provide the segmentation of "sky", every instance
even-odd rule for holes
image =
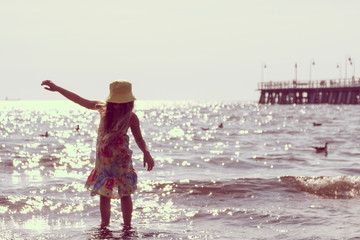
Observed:
[[[37,100],[54,100],[63,99],[60,94],[46,91],[40,86],[41,80],[50,79],[60,86],[91,100],[104,100],[108,94],[109,83],[118,79],[124,79],[132,82],[134,95],[141,100],[257,101],[260,95],[256,85],[262,81],[289,81],[295,78],[295,63],[297,63],[297,79],[308,81],[311,73],[311,80],[332,79],[355,75],[357,79],[360,75],[360,63],[360,1],[352,0],[185,0],[178,1],[168,0],[140,0],[136,1],[114,0],[99,1],[89,0],[64,0],[60,1],[38,0],[0,0],[0,100],[8,99]],[[352,65],[346,60],[352,58]]]

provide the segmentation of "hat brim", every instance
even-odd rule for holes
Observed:
[[[124,94],[120,95],[116,94],[111,95],[111,94],[106,98],[106,102],[117,103],[125,103],[134,101],[137,99],[132,95],[134,94],[130,93],[128,94]]]

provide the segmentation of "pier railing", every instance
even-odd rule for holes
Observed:
[[[262,82],[258,83],[258,90],[280,89],[306,88],[341,88],[356,87],[360,87],[360,77],[357,81],[353,78],[348,78],[350,79],[330,79],[326,80],[308,81],[286,81],[274,82],[270,81],[266,82]]]

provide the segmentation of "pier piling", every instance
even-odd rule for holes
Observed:
[[[357,82],[353,77],[353,79],[341,80],[331,80],[311,81],[303,82],[299,81],[279,82],[262,82],[258,84],[258,89],[260,92],[259,104],[360,104],[360,78]]]

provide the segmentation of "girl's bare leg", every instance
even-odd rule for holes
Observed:
[[[127,227],[131,227],[131,222],[133,207],[131,196],[125,196],[121,198],[121,208],[123,216],[124,226]]]
[[[110,198],[100,195],[100,204],[101,222],[101,227],[104,227],[109,225],[111,212],[110,208],[111,206],[110,201],[111,203],[111,198]]]

